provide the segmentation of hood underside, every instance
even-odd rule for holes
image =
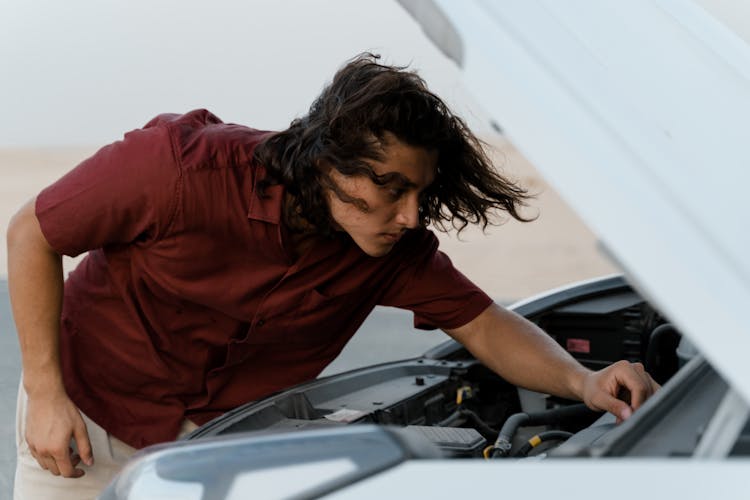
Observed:
[[[529,0],[517,1],[415,2],[404,0],[400,3],[423,25],[426,34],[461,67],[463,81],[528,159],[547,177],[598,236],[641,292],[679,327],[744,397],[750,402],[750,368],[746,361],[750,340],[743,314],[750,301],[750,260],[745,256],[750,242],[750,225],[745,192],[750,182],[750,152],[746,122],[750,112],[750,50],[747,44],[703,9],[689,2],[635,0],[627,2]]]

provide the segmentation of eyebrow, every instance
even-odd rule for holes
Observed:
[[[399,172],[389,172],[378,177],[383,181],[383,185],[391,184],[396,182],[400,184],[404,187],[411,188],[416,188],[419,186],[407,177]]]

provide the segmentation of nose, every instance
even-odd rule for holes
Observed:
[[[395,218],[397,223],[405,228],[412,229],[417,227],[419,223],[419,198],[416,193],[412,195],[405,196],[401,199],[398,207],[398,211]]]

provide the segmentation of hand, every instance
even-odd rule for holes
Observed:
[[[85,474],[84,470],[75,467],[83,460],[86,465],[93,466],[93,456],[86,426],[79,411],[66,394],[58,394],[53,397],[37,398],[29,397],[27,407],[25,437],[32,455],[42,468],[57,476],[61,475],[70,478],[79,478]],[[69,446],[72,437],[75,441],[80,455],[75,454]]]
[[[632,363],[625,361],[619,361],[597,372],[589,372],[583,380],[582,399],[590,409],[607,411],[615,415],[618,423],[626,419],[660,388],[660,387],[645,370],[641,363]]]

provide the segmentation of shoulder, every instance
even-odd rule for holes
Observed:
[[[180,166],[185,171],[209,168],[224,168],[241,165],[247,165],[252,162],[253,151],[258,144],[272,133],[237,124],[226,123],[209,111],[202,108],[182,114],[167,113],[156,116],[144,126],[144,130],[153,129],[160,129],[166,132],[166,136],[170,140],[174,155]]]

